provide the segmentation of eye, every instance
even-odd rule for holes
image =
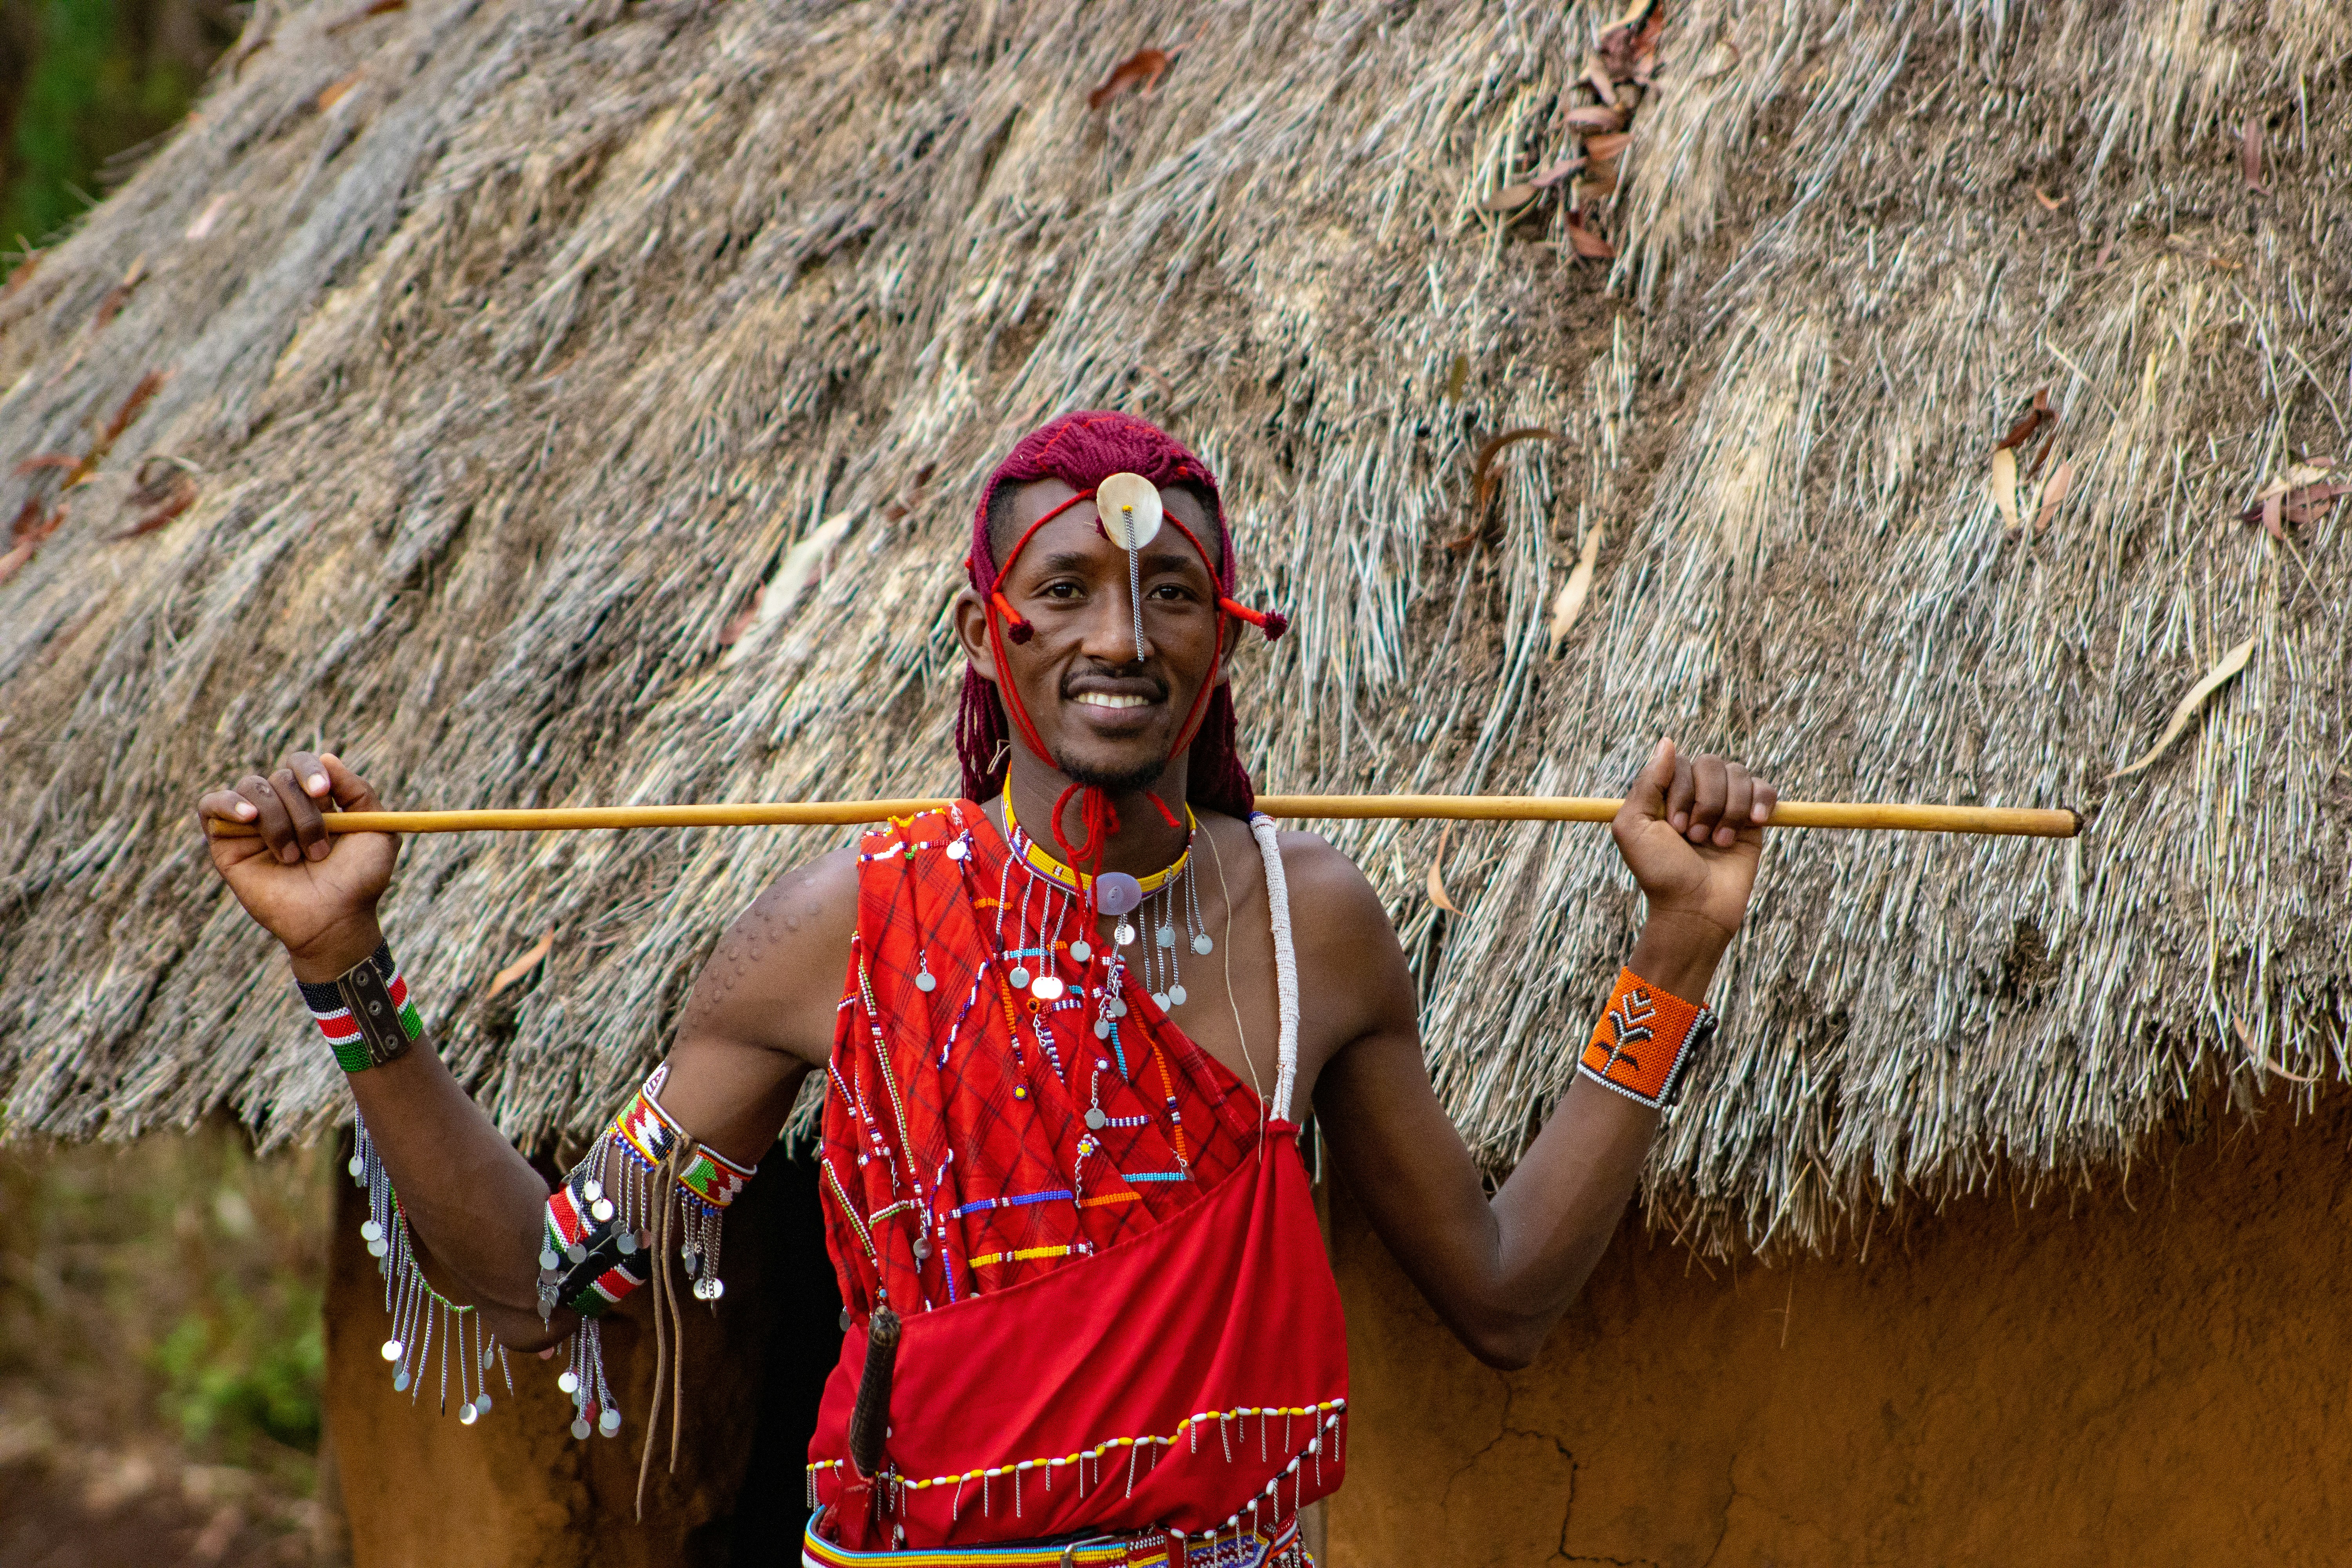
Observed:
[[[1040,595],[1046,598],[1066,601],[1078,597],[1082,590],[1076,583],[1066,579],[1048,583],[1039,590]]]

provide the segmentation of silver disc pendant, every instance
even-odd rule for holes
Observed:
[[[489,1396],[485,1393],[474,1402],[478,1415],[487,1415],[492,1407],[492,1402]]]
[[[1031,984],[1032,994],[1040,1000],[1049,1003],[1059,999],[1066,990],[1066,983],[1057,976],[1051,974],[1041,974]]]
[[[614,1206],[610,1200],[599,1198],[592,1204],[590,1209],[591,1215],[599,1224],[608,1223],[613,1217],[615,1212]]]
[[[572,1436],[577,1440],[584,1440],[589,1437],[591,1429],[585,1418],[582,1417],[573,1422],[571,1428]]]
[[[1163,949],[1173,949],[1175,942],[1176,932],[1172,925],[1164,924],[1158,928],[1155,938],[1157,945]]]
[[[385,1241],[379,1239],[371,1241],[366,1244],[366,1249],[372,1257],[381,1258],[384,1257],[388,1250],[388,1245]]]
[[[839,1316],[839,1327],[845,1333],[849,1331],[852,1326],[852,1319],[849,1310],[845,1306],[842,1310]]]
[[[638,1249],[638,1240],[634,1233],[624,1231],[616,1237],[616,1247],[623,1256],[633,1256]]]
[[[1139,907],[1143,898],[1141,885],[1133,876],[1119,872],[1107,872],[1095,879],[1093,885],[1096,906],[1100,912],[1113,916],[1123,916]]]
[[[383,1227],[373,1218],[363,1222],[359,1231],[364,1240],[374,1241],[382,1239],[383,1235]]]
[[[1115,930],[1113,934],[1115,943],[1123,948],[1135,942],[1137,933],[1133,926],[1123,921]]]
[[[717,1300],[723,1292],[723,1285],[717,1278],[711,1277],[697,1280],[693,1287],[693,1293],[697,1299],[708,1301]]]
[[[470,1401],[462,1405],[458,1413],[458,1417],[462,1425],[471,1426],[477,1421],[478,1415],[476,1405]]]
[[[1151,996],[1155,1005],[1164,1012],[1170,1005],[1170,999],[1167,994],[1154,992]]]
[[[1090,1130],[1100,1131],[1107,1125],[1108,1120],[1107,1114],[1097,1107],[1090,1107],[1085,1114],[1086,1124]]]
[[[1098,1039],[1107,1039],[1110,1033],[1110,1025],[1108,1019],[1097,1018],[1093,1026],[1095,1037]]]
[[[566,1255],[570,1261],[576,1264],[585,1261],[588,1255],[586,1247],[579,1242],[572,1242],[566,1249]]]
[[[401,1358],[404,1349],[403,1342],[395,1339],[386,1340],[381,1349],[382,1357],[387,1362],[396,1362]]]
[[[1122,1018],[1128,1016],[1129,1006],[1122,997],[1113,999],[1110,1007],[1111,1016],[1115,1018]]]
[[[559,1390],[567,1394],[576,1394],[579,1389],[580,1381],[576,1373],[567,1369],[557,1380]]]
[[[1167,994],[1171,1005],[1181,1005],[1188,1000],[1188,994],[1181,983],[1171,986]]]
[[[617,1435],[622,1424],[622,1415],[616,1410],[608,1408],[601,1413],[598,1418],[598,1428],[604,1436],[610,1437]]]
[[[405,1392],[410,1385],[412,1380],[408,1371],[404,1367],[394,1374],[394,1385],[395,1392]]]
[[[1194,933],[1191,943],[1192,951],[1198,955],[1206,956],[1213,951],[1214,944],[1212,939],[1205,933]]]
[[[359,1156],[355,1155],[347,1162],[346,1169],[349,1174],[355,1179],[362,1177],[363,1171],[363,1164]]]
[[[968,847],[964,841],[960,838],[950,842],[946,847],[945,854],[950,859],[960,861],[965,858],[968,853]]]
[[[927,993],[933,991],[936,986],[936,979],[927,971],[919,971],[914,982],[919,990]]]
[[[1082,940],[1072,942],[1069,947],[1069,955],[1075,963],[1084,963],[1089,962],[1092,955],[1092,950],[1089,944]]]
[[[544,1247],[540,1255],[540,1263],[542,1269],[551,1272],[557,1270],[561,1265],[562,1258],[552,1247]]]
[[[1026,989],[1031,984],[1032,977],[1025,966],[1017,965],[1010,972],[1009,980],[1014,989]]]
[[[583,1184],[582,1194],[592,1205],[604,1196],[604,1190],[601,1184],[593,1178]]]

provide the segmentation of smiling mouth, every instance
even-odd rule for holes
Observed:
[[[1153,700],[1139,695],[1101,692],[1084,692],[1072,699],[1076,704],[1100,708],[1120,710],[1143,708],[1153,705]]]

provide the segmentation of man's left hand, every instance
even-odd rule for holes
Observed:
[[[1696,939],[1727,945],[1747,911],[1758,868],[1766,823],[1778,802],[1778,790],[1739,763],[1710,753],[1684,760],[1671,741],[1664,740],[1634,782],[1611,826],[1616,845],[1648,900],[1651,923],[1680,926]]]

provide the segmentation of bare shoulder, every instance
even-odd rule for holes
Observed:
[[[1375,938],[1395,944],[1394,929],[1378,892],[1351,858],[1316,833],[1286,830],[1278,837],[1294,917],[1320,942],[1360,942]]]
[[[857,914],[857,860],[855,849],[843,847],[777,876],[725,932],[696,982],[681,1024],[681,1035],[698,1034],[782,1051],[820,1066],[829,1053],[835,1008],[840,995]]]

